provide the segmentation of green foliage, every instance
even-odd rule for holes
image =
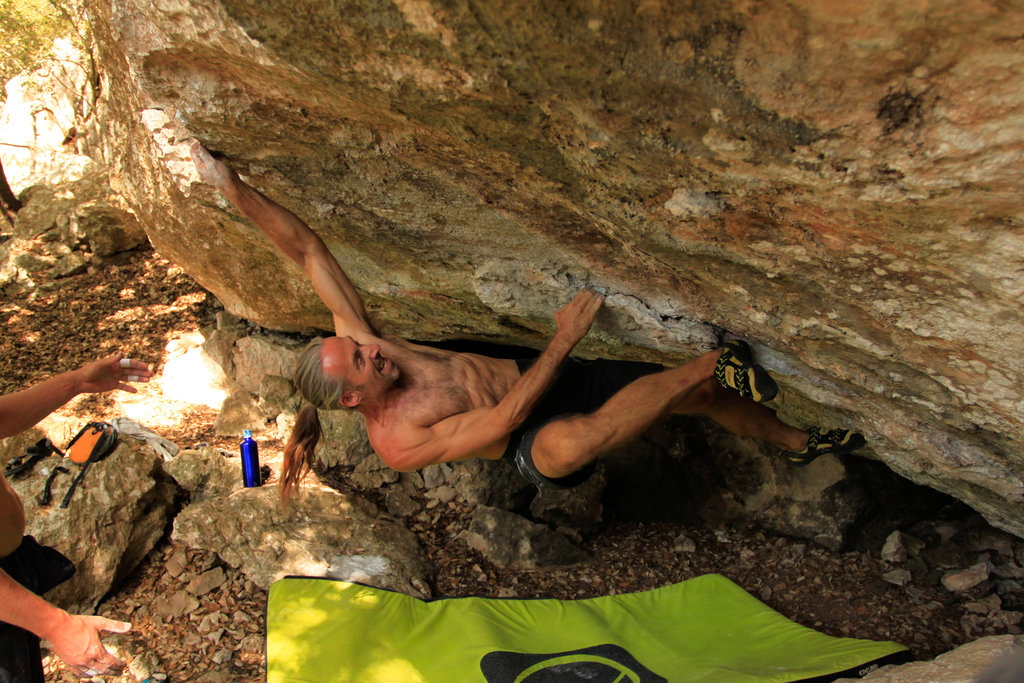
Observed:
[[[86,25],[80,21],[82,11],[73,0],[0,0],[0,86],[19,73],[36,70],[53,54],[53,43],[56,38],[69,37],[81,46],[85,45],[86,40],[79,28]]]

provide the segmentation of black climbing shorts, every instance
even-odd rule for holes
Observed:
[[[593,462],[564,477],[553,479],[543,476],[533,464],[532,447],[537,434],[547,424],[557,419],[574,415],[591,413],[600,407],[613,395],[636,379],[665,370],[664,366],[652,363],[598,359],[592,360],[568,358],[554,383],[545,396],[540,400],[523,425],[511,434],[508,446],[503,456],[512,461],[525,479],[539,488],[564,489],[581,484],[591,476],[597,465]],[[533,364],[533,359],[516,361],[521,374]]]
[[[71,577],[75,570],[74,565],[57,550],[38,544],[32,536],[25,536],[20,545],[14,552],[0,560],[0,566],[12,579],[37,595],[41,595]],[[0,683],[45,683],[39,638],[32,633],[8,623],[0,622]]]

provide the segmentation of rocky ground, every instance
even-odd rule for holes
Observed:
[[[574,598],[646,590],[714,571],[725,575],[787,617],[831,635],[896,641],[907,645],[917,658],[929,658],[982,635],[1020,632],[1022,545],[987,527],[975,514],[918,525],[910,530],[928,545],[908,561],[882,560],[879,548],[864,552],[831,552],[810,544],[752,530],[719,529],[668,523],[612,523],[581,543],[594,559],[593,563],[559,570],[519,572],[491,566],[462,540],[471,512],[457,502],[422,501],[427,512],[411,522],[436,569],[434,594]],[[0,337],[0,392],[10,392],[118,349],[153,363],[159,374],[169,342],[210,322],[219,305],[190,278],[152,251],[139,251],[62,279],[51,279],[42,260],[31,281],[6,288],[0,303],[6,333]],[[101,606],[99,613],[133,622],[133,632],[112,640],[132,663],[132,673],[110,680],[128,683],[158,672],[171,681],[227,682],[263,680],[263,615],[266,593],[212,554],[174,546],[165,540]],[[84,421],[126,414],[185,448],[204,442],[234,452],[236,441],[215,436],[212,426],[217,413],[209,408],[172,401],[161,394],[159,378],[137,393],[77,398],[61,411]],[[77,681],[55,657],[46,659],[49,681]],[[271,462],[280,456],[281,442],[263,439],[261,456]],[[975,574],[955,574],[973,566]]]

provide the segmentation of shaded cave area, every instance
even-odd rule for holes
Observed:
[[[775,522],[772,512],[745,513],[744,492],[735,490],[736,475],[722,469],[735,464],[733,457],[722,458],[721,446],[708,436],[718,428],[697,417],[670,417],[629,448],[603,458],[607,484],[602,500],[606,522],[667,522],[747,529],[763,528],[783,535],[802,536],[814,541],[813,534],[792,533],[783,522]],[[878,461],[852,454],[839,456],[846,476],[819,494],[822,499],[817,511],[827,516],[831,500],[837,493],[844,501],[838,525],[842,527],[842,542],[833,551],[878,552],[893,531],[901,531],[931,544],[948,539],[938,537],[955,529],[969,528],[976,530],[991,528],[985,519],[966,504],[940,491],[911,482]],[[785,502],[780,500],[773,511],[784,517]],[[765,458],[779,457],[769,446]],[[937,533],[934,528],[947,526],[949,530]],[[994,534],[1006,533],[992,528]]]

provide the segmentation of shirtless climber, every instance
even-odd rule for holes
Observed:
[[[569,358],[569,353],[588,331],[604,298],[588,287],[554,315],[558,331],[536,359],[518,361],[435,349],[377,332],[371,324],[359,294],[323,241],[298,217],[241,180],[227,164],[212,157],[198,142],[190,148],[199,175],[221,192],[261,230],[278,249],[302,267],[333,316],[336,336],[312,340],[300,357],[294,380],[309,405],[302,409],[285,451],[281,483],[284,503],[308,469],[321,433],[317,409],[351,408],[364,416],[370,442],[385,465],[403,472],[438,463],[475,458],[512,459],[525,479],[540,487],[563,488],[581,483],[592,473],[596,456],[632,441],[666,414],[702,414],[735,434],[763,439],[783,450],[790,463],[803,466],[824,453],[846,453],[865,445],[862,435],[846,430],[797,429],[784,423],[762,403],[775,397],[778,388],[767,372],[753,362],[748,345],[736,339],[675,369],[647,363]]]

